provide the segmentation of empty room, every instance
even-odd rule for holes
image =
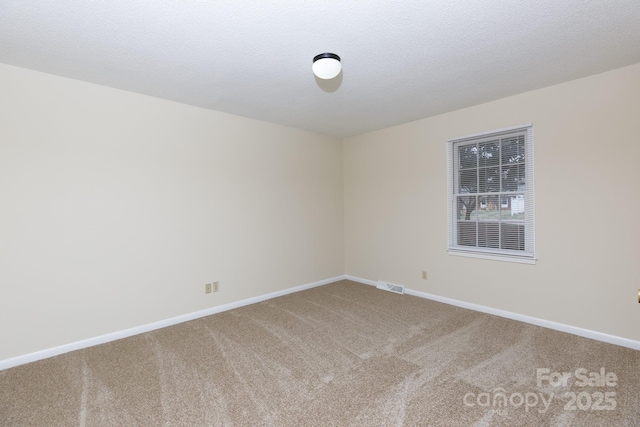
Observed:
[[[633,0],[385,2],[121,1],[108,2],[0,0],[0,426],[640,426],[640,179],[640,2]]]

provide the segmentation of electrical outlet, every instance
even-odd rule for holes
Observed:
[[[423,280],[427,280],[427,271],[422,271],[422,278]]]
[[[208,294],[212,292],[212,285],[211,283],[207,283],[205,286],[205,293]]]
[[[213,287],[213,292],[218,292],[219,290],[219,281],[218,283],[217,281],[212,283]]]

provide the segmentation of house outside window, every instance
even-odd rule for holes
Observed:
[[[447,140],[448,174],[448,250],[451,254],[529,263],[535,263],[533,152],[533,133],[532,124],[517,127]]]

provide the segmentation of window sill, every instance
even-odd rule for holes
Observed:
[[[535,265],[538,259],[534,257],[522,257],[499,254],[486,253],[466,251],[459,250],[453,249],[448,249],[448,253],[451,255],[458,256],[467,257],[500,261]]]

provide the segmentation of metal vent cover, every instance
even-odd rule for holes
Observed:
[[[386,282],[378,281],[377,286],[375,286],[379,289],[399,294],[404,294],[404,290],[405,290],[404,286],[392,284]]]

